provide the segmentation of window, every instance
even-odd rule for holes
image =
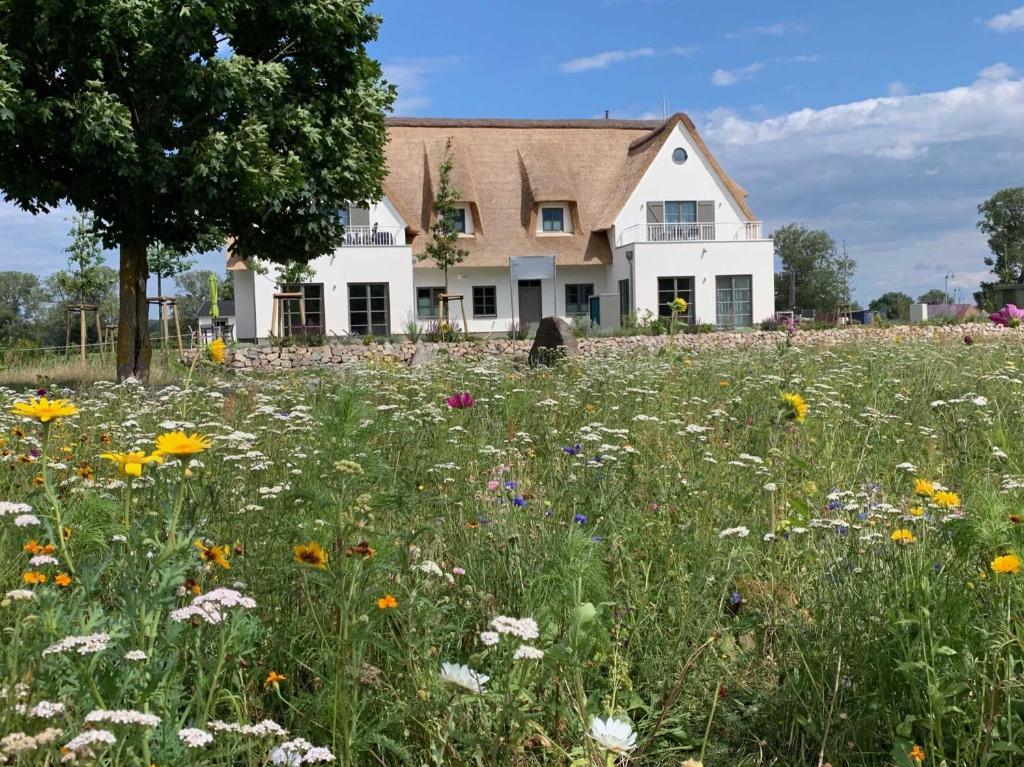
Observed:
[[[350,332],[354,335],[366,335],[385,336],[390,334],[389,317],[389,296],[387,283],[353,283],[348,285],[349,297],[349,312]]]
[[[350,226],[350,214],[349,209],[346,207],[337,210],[337,214],[340,225],[346,228]]]
[[[285,335],[323,335],[325,326],[324,319],[323,284],[303,284],[284,285],[283,291],[289,293],[301,293],[302,297],[291,298],[283,300],[283,315]]]
[[[673,161],[677,164],[681,164],[685,163],[688,157],[686,150],[682,147],[678,147],[673,150],[672,157]]]
[[[647,206],[647,217],[649,241],[656,242],[666,241],[671,242],[694,240],[715,240],[715,209],[716,205],[714,201],[648,201]]]
[[[561,207],[545,207],[541,209],[542,219],[542,232],[562,232],[565,230],[564,221],[564,209]]]
[[[466,216],[467,212],[465,208],[460,207],[455,209],[455,227],[457,232],[464,234],[467,232],[466,225]]]
[[[589,299],[594,293],[594,284],[565,284],[565,310],[567,315],[589,315]]]
[[[683,202],[675,201],[669,201],[665,203],[665,220],[667,224],[694,223],[697,221],[697,203],[693,201],[687,201]]]
[[[427,287],[425,288],[417,288],[417,302],[416,313],[418,319],[434,319],[441,316],[440,305],[440,298],[444,291],[444,287]]]
[[[658,315],[664,317],[672,317],[672,311],[671,302],[678,297],[684,299],[688,305],[686,313],[682,316],[683,322],[692,323],[694,315],[693,296],[694,277],[659,277],[658,282]]]
[[[624,318],[629,316],[632,312],[631,301],[630,279],[623,279],[618,281],[620,310],[620,317]]]
[[[474,286],[472,294],[472,305],[474,318],[497,317],[496,292],[496,286]]]
[[[729,328],[748,327],[752,326],[752,277],[748,275],[720,276],[716,278],[716,315],[718,328]]]

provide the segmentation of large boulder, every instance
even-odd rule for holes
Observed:
[[[411,367],[420,367],[433,362],[436,357],[436,353],[434,349],[425,345],[422,341],[417,341],[415,345],[414,352],[408,363]]]
[[[561,358],[575,356],[579,354],[578,344],[570,325],[559,317],[550,316],[542,319],[538,326],[533,344],[529,356],[530,365],[549,364]]]

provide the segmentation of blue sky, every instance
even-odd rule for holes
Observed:
[[[687,111],[729,173],[750,192],[751,207],[770,229],[793,220],[827,229],[859,263],[854,296],[864,302],[892,288],[915,294],[943,284],[944,274],[966,296],[985,275],[985,241],[975,228],[977,204],[999,188],[1024,184],[1024,7],[1019,0],[984,2],[900,0],[896,2],[737,2],[719,5],[683,0],[494,0],[469,4],[444,0],[377,0],[374,9],[384,17],[381,39],[370,48],[399,88],[398,115],[550,117],[661,117],[665,111]],[[0,268],[31,268],[43,273],[62,266],[67,224],[59,215],[32,217],[0,204]],[[220,267],[218,256],[204,256],[202,265]]]

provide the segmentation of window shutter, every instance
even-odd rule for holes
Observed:
[[[700,223],[713,223],[715,220],[715,201],[699,201],[697,204],[697,221]]]
[[[369,209],[367,208],[350,207],[350,212],[349,216],[350,220],[350,226],[357,227],[366,227],[370,226],[370,216]]]
[[[664,204],[661,202],[648,202],[647,207],[647,224],[660,224],[664,223]]]

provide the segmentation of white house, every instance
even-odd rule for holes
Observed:
[[[471,255],[449,274],[449,296],[461,296],[470,332],[505,334],[512,323],[535,324],[542,316],[586,317],[603,305],[602,324],[609,325],[608,313],[668,315],[675,296],[688,300],[688,321],[727,327],[751,326],[774,313],[773,247],[746,202],[746,193],[724,173],[685,114],[676,114],[663,122],[610,120],[507,120],[390,118],[384,200],[340,212],[348,226],[343,247],[313,262],[314,277],[302,285],[277,286],[275,274],[257,275],[238,259],[228,259],[235,283],[237,338],[267,338],[276,322],[277,332],[312,332],[330,335],[401,334],[412,320],[422,325],[437,320],[444,277],[430,262],[416,259],[429,241],[438,174],[448,138],[452,139],[453,181],[459,195],[460,246]],[[462,312],[455,298],[450,310],[461,326]],[[274,312],[275,293],[289,293]]]

